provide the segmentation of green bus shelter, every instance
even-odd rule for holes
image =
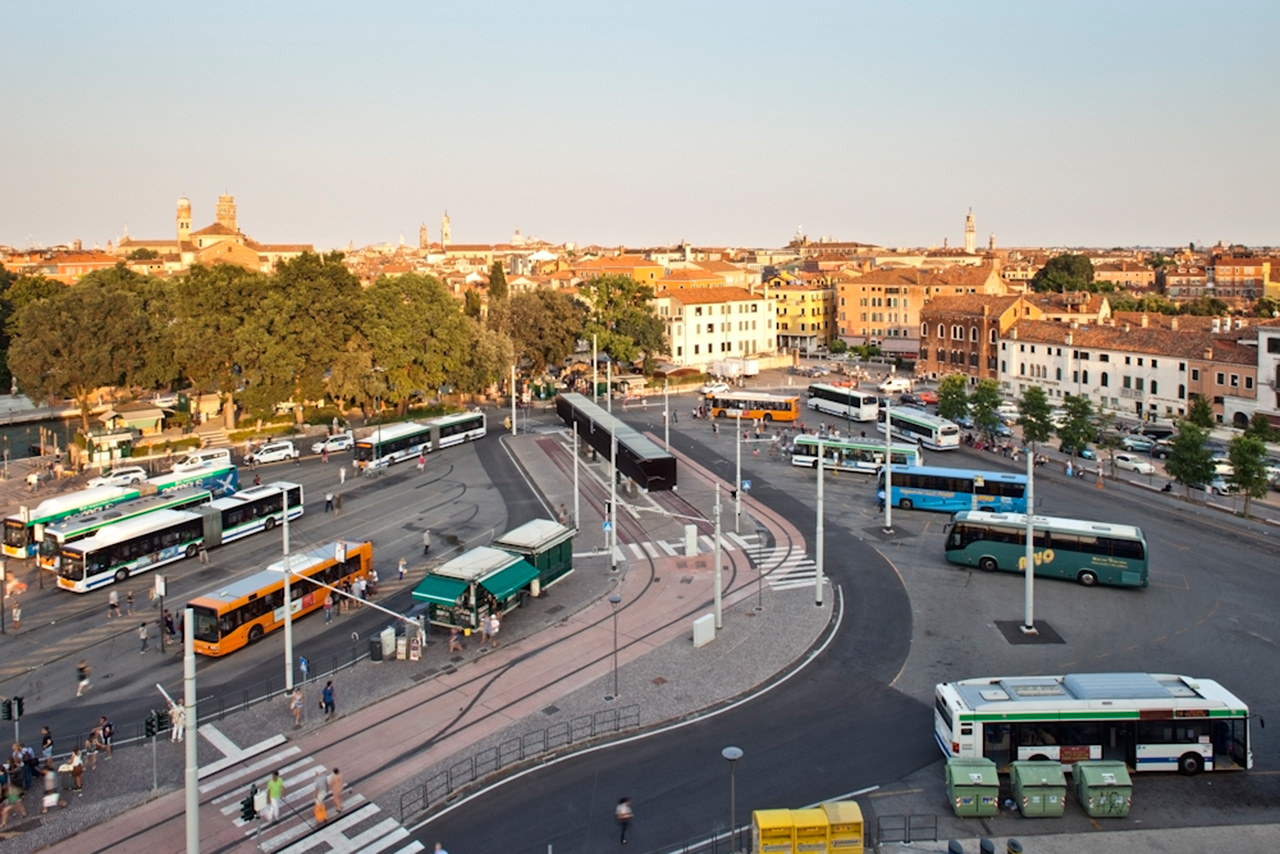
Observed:
[[[528,591],[539,574],[539,570],[519,555],[491,547],[477,547],[437,567],[413,590],[412,598],[428,603],[428,619],[432,624],[467,629],[479,629],[482,619],[495,612],[504,613],[520,605],[520,593]]]
[[[573,571],[573,540],[576,530],[549,519],[535,519],[508,532],[493,542],[493,546],[518,555],[538,570],[538,576],[531,586],[531,594],[536,597],[541,591]]]

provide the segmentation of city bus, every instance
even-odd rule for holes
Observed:
[[[373,433],[355,443],[353,456],[357,467],[373,466],[379,468],[459,443],[483,438],[487,432],[486,420],[483,412],[477,410],[437,417],[420,422],[410,421],[377,428]]]
[[[274,527],[284,519],[285,497],[287,493],[289,519],[295,519],[303,514],[303,488],[297,484],[279,482],[259,486],[186,510],[162,510],[102,527],[90,535],[65,545],[59,553],[58,587],[80,593],[90,591],[172,562],[195,556],[201,548],[210,549]]]
[[[960,444],[960,430],[957,424],[934,414],[908,407],[893,407],[890,415],[893,435],[915,442],[934,450],[956,450]],[[885,433],[885,409],[879,409],[877,417],[877,431]]]
[[[706,394],[706,404],[711,417],[741,417],[748,420],[781,421],[791,422],[798,418],[800,410],[798,397],[749,392],[739,392],[731,390],[724,392]]]
[[[876,421],[879,410],[879,398],[876,394],[861,392],[852,388],[819,383],[808,386],[808,400],[807,405],[809,409],[854,421],[863,422]]]
[[[46,499],[33,509],[22,507],[19,512],[4,519],[3,552],[4,556],[26,559],[36,556],[39,542],[43,539],[43,527],[79,515],[94,512],[127,501],[141,497],[142,493],[137,486],[103,486],[89,488]]]
[[[885,443],[872,440],[821,440],[808,434],[797,437],[793,443],[791,460],[793,465],[812,468],[817,468],[818,450],[821,444],[825,469],[846,470],[875,474],[883,464],[885,456]],[[918,445],[891,445],[892,463],[895,467],[919,467],[923,461]]]
[[[1117,760],[1137,771],[1177,771],[1190,776],[1200,771],[1246,770],[1253,765],[1247,705],[1214,680],[1166,674],[1134,672],[977,678],[935,685],[935,740],[946,757],[983,757],[993,760],[1002,773],[1014,760],[1055,760],[1065,765],[1086,760]]]
[[[237,580],[225,583],[191,600],[188,605],[193,611],[193,648],[196,653],[214,657],[225,655],[257,641],[264,635],[284,625],[284,560],[272,564],[266,569]],[[289,557],[291,612],[294,619],[321,608],[326,595],[326,589],[305,579],[313,579],[331,587],[339,587],[345,582],[368,576],[373,567],[372,542],[339,541]]]
[[[238,470],[235,466],[219,465],[172,472],[150,478],[146,484],[142,484],[143,492],[151,485],[160,492],[191,488],[204,489],[208,490],[217,498],[232,494],[239,488]]]
[[[899,468],[895,465],[892,469],[892,495],[887,498],[895,507],[953,513],[975,509],[1015,513],[1026,512],[1026,492],[1028,480],[1025,474],[1005,472],[989,472],[943,467],[922,466]],[[878,480],[878,490],[884,490],[884,475],[882,471]]]
[[[188,488],[154,494],[118,504],[97,512],[73,517],[44,527],[43,536],[38,548],[39,565],[42,569],[56,571],[61,550],[65,545],[90,535],[102,527],[144,515],[157,510],[169,509],[182,510],[206,504],[214,499],[210,490]]]
[[[1103,585],[1134,587],[1148,587],[1148,551],[1142,531],[1137,527],[1064,518],[1035,516],[1033,521],[1034,572],[1036,577],[1072,579],[1086,586]],[[950,563],[977,567],[985,571],[1025,572],[1026,555],[1026,514],[974,513],[966,511],[955,514],[945,541],[946,558]]]

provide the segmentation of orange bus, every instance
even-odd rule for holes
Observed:
[[[284,560],[272,564],[266,569],[219,587],[191,600],[188,605],[193,611],[194,652],[210,656],[225,655],[257,641],[264,635],[284,626]],[[290,556],[290,590],[293,619],[321,608],[327,591],[322,586],[308,582],[309,578],[337,588],[346,581],[368,576],[373,567],[372,542],[338,541],[306,552]]]
[[[706,404],[712,417],[736,417],[740,414],[743,419],[751,420],[758,419],[769,421],[794,421],[798,418],[800,411],[799,397],[749,392],[736,392],[731,390],[723,393],[713,393],[706,395]]]

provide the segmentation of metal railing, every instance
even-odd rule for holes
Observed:
[[[907,843],[923,841],[937,841],[937,815],[900,815],[878,816],[876,824],[877,844],[890,843]]]

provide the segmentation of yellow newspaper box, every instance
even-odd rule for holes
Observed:
[[[856,802],[850,801],[824,803],[822,807],[829,822],[829,846],[830,854],[864,854],[863,831],[863,818],[860,807]]]
[[[791,809],[791,819],[794,827],[795,851],[799,854],[829,854],[829,824],[825,811],[819,808],[810,809]]]
[[[766,809],[753,811],[752,822],[753,854],[795,854],[794,839],[794,826],[790,809]]]

